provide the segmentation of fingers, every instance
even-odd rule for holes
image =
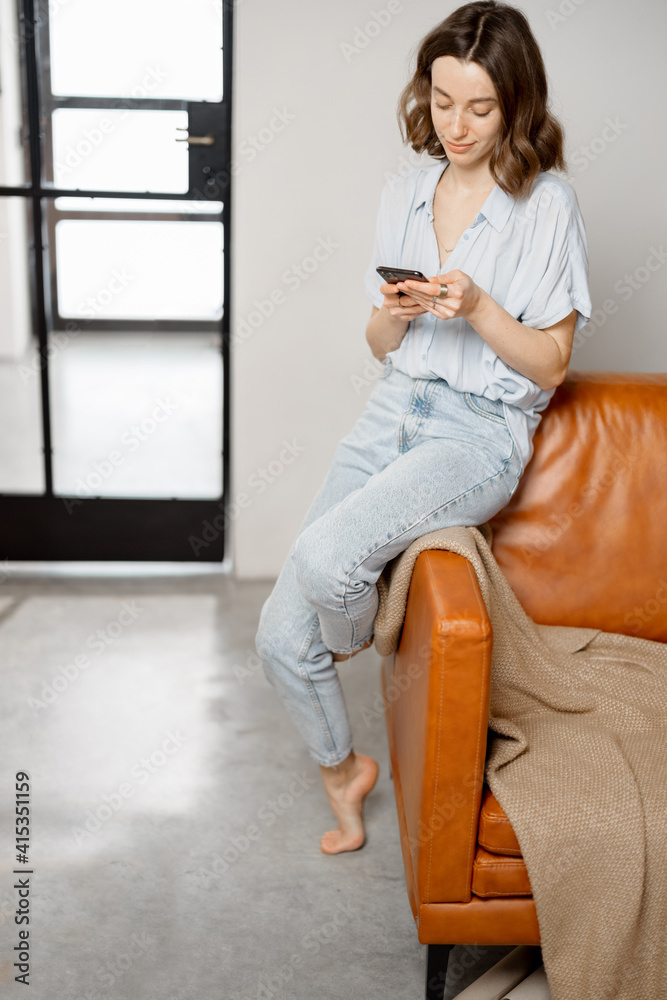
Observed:
[[[384,284],[380,289],[385,296],[385,305],[390,314],[401,319],[411,320],[425,313],[429,313],[439,319],[452,319],[459,315],[463,316],[467,307],[467,284],[469,280],[461,271],[455,270],[443,275],[436,276],[425,282],[407,279],[394,285]],[[448,284],[448,294],[443,298],[439,298],[442,283]],[[399,299],[399,292],[403,293]]]
[[[426,311],[424,307],[417,303],[412,302],[408,300],[402,300],[398,305],[388,308],[391,315],[402,319],[411,320],[422,314]]]
[[[451,283],[459,280],[464,277],[464,273],[459,270],[455,270],[435,277],[430,280],[443,283]]]
[[[416,298],[432,298],[440,293],[441,288],[441,284],[445,283],[443,275],[440,278],[429,281],[428,283],[409,280],[398,284],[397,289],[408,292]],[[461,291],[453,283],[448,286],[448,297],[455,298],[461,296]]]
[[[449,319],[453,318],[458,314],[461,303],[460,295],[449,295],[444,298],[434,298],[440,292],[440,285],[436,284],[434,292],[430,293],[427,290],[430,286],[425,283],[420,283],[423,290],[410,289],[410,294],[420,306],[422,312],[427,312],[440,319]]]
[[[441,282],[430,283],[410,283],[408,290],[412,297],[430,311],[435,305],[449,316],[453,315],[452,310],[456,311],[461,306],[463,294],[462,288],[452,285],[448,285],[448,293],[446,297],[440,299]]]
[[[397,294],[384,294],[384,307],[393,315],[397,315],[398,310],[402,307],[403,303],[400,296]]]
[[[416,297],[422,296],[427,297],[432,297],[439,292],[440,288],[439,283],[432,281],[426,282],[414,281],[409,278],[406,282],[401,282],[396,286],[398,290],[412,294]]]
[[[453,271],[447,275],[435,277],[428,282],[415,281],[411,279],[395,284],[385,283],[379,288],[385,299],[385,307],[392,316],[409,321],[427,312],[439,318],[453,318],[457,313],[462,295],[462,289],[450,285],[447,299],[441,299],[434,305],[434,297],[439,295],[441,283],[446,276],[453,282],[462,272]]]
[[[399,308],[402,309],[406,296],[400,294],[397,285],[387,283],[383,283],[380,287],[380,291],[384,297],[384,305],[391,315],[397,316],[400,315]]]
[[[411,320],[422,314],[426,311],[424,306],[417,302],[409,295],[405,292],[399,296],[398,286],[394,285],[385,284],[381,286],[380,290],[384,296],[384,306],[391,315],[395,317],[407,320]]]

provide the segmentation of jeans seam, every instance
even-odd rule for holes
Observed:
[[[341,655],[351,655],[351,654],[361,650],[365,643],[366,643],[374,637],[374,630],[370,630],[372,631],[363,639],[351,644],[349,649],[333,649],[332,652]],[[354,633],[354,624],[352,621],[346,607],[345,612],[352,627]]]
[[[345,751],[333,751],[327,755],[326,759],[322,759],[320,755],[311,749],[310,750],[311,756],[315,759],[318,764],[327,767],[335,766],[345,760],[352,750],[353,745],[352,741],[350,741]]]
[[[418,380],[415,380],[411,392],[410,398],[406,409],[401,416],[399,424],[398,443],[398,450],[399,454],[403,454],[406,449],[408,439],[405,433],[405,423],[407,418],[412,414],[418,387]]]
[[[524,462],[519,450],[514,434],[511,427],[510,422],[507,418],[507,411],[508,405],[503,399],[503,413],[505,421],[505,424],[514,444],[515,449],[519,460],[520,469],[519,478],[524,474],[525,470]]]
[[[314,635],[318,627],[317,614],[305,638],[297,659],[297,668],[310,697],[311,704],[314,710],[325,746],[330,753],[336,753],[336,745],[325,713],[318,696],[316,689],[305,662],[305,658],[310,647]]]
[[[346,602],[347,588],[351,582],[349,574],[346,574],[345,580],[345,584],[341,600],[343,612],[350,626],[351,632],[350,652],[358,651],[355,648],[356,643],[355,641],[356,627],[353,619]],[[373,629],[366,638],[358,641],[359,648],[374,635]],[[348,650],[333,650],[333,651],[344,655]]]
[[[433,398],[438,380],[433,379],[428,381],[424,394],[425,409],[422,422],[423,424],[430,417],[433,406]]]
[[[507,427],[507,423],[505,415],[495,414],[478,406],[471,397],[471,393],[466,391],[464,394],[465,399],[470,409],[474,412],[486,418],[504,426]]]

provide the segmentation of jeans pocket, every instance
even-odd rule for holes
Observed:
[[[487,397],[475,394],[471,392],[463,392],[464,401],[470,410],[494,422],[507,427],[502,400],[494,400]]]

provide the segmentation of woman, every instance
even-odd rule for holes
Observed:
[[[354,429],[339,443],[330,470],[301,527],[273,591],[262,609],[256,643],[268,678],[279,691],[319,767],[338,828],[323,836],[320,849],[331,854],[358,849],[364,844],[363,801],[377,779],[377,762],[354,751],[335,662],[370,646],[377,607],[376,581],[385,565],[424,533],[449,525],[481,525],[508,503],[532,454],[532,436],[555,389],[566,376],[574,334],[590,317],[585,230],[573,188],[547,170],[564,168],[562,130],[547,108],[547,83],[541,54],[523,13],[501,2],[472,2],[456,10],[424,38],[418,52],[416,69],[399,102],[399,123],[414,151],[428,153],[437,161],[389,182],[382,192],[375,247],[364,284],[374,307],[365,333],[372,352],[383,364],[382,375]],[[385,284],[375,271],[378,265],[418,269],[430,280]]]

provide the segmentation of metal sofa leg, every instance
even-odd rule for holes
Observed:
[[[446,981],[447,968],[452,945],[430,944],[427,948],[426,985],[425,1000],[443,1000]]]

